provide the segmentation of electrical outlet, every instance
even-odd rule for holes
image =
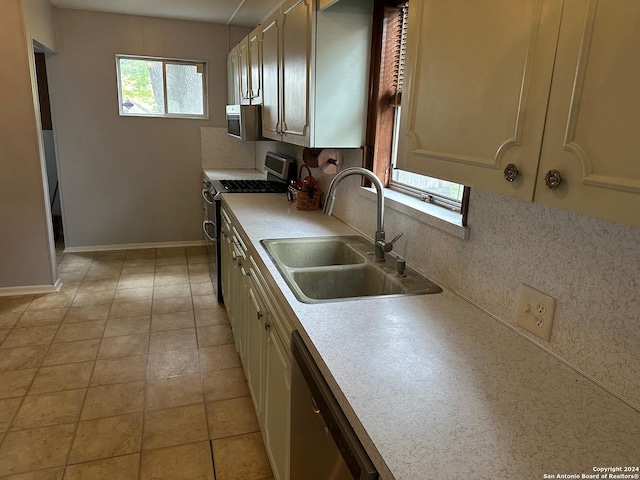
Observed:
[[[522,284],[516,318],[516,323],[532,333],[547,341],[550,340],[556,304],[556,299],[525,284]]]

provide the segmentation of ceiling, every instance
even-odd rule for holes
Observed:
[[[115,13],[211,22],[230,25],[252,27],[258,25],[282,0],[50,0],[53,5],[57,7]]]

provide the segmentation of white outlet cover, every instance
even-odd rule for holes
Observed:
[[[522,284],[516,317],[516,323],[522,327],[546,341],[550,340],[556,305],[556,299],[525,284]]]

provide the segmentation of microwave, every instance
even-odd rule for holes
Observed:
[[[241,140],[252,141],[262,140],[261,129],[261,105],[226,105],[226,115],[228,134],[233,137],[237,138]]]

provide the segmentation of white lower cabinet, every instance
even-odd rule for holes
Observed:
[[[291,377],[290,349],[282,341],[273,328],[269,328],[267,334],[265,358],[266,362],[265,375],[265,393],[264,398],[265,404],[264,411],[263,434],[275,479],[289,479],[289,460]]]
[[[244,322],[246,327],[246,337],[247,342],[246,359],[244,363],[245,371],[249,388],[260,425],[262,426],[264,398],[263,397],[265,338],[265,320],[266,312],[263,301],[258,294],[251,273],[246,279],[246,294],[245,298],[246,306],[246,314],[244,318]]]
[[[290,408],[291,379],[290,323],[283,313],[275,296],[270,290],[252,254],[251,247],[243,238],[228,211],[223,208],[222,214],[223,222],[223,241],[222,276],[225,301],[233,330],[236,347],[239,353],[271,466],[276,480],[289,480],[289,472]]]

